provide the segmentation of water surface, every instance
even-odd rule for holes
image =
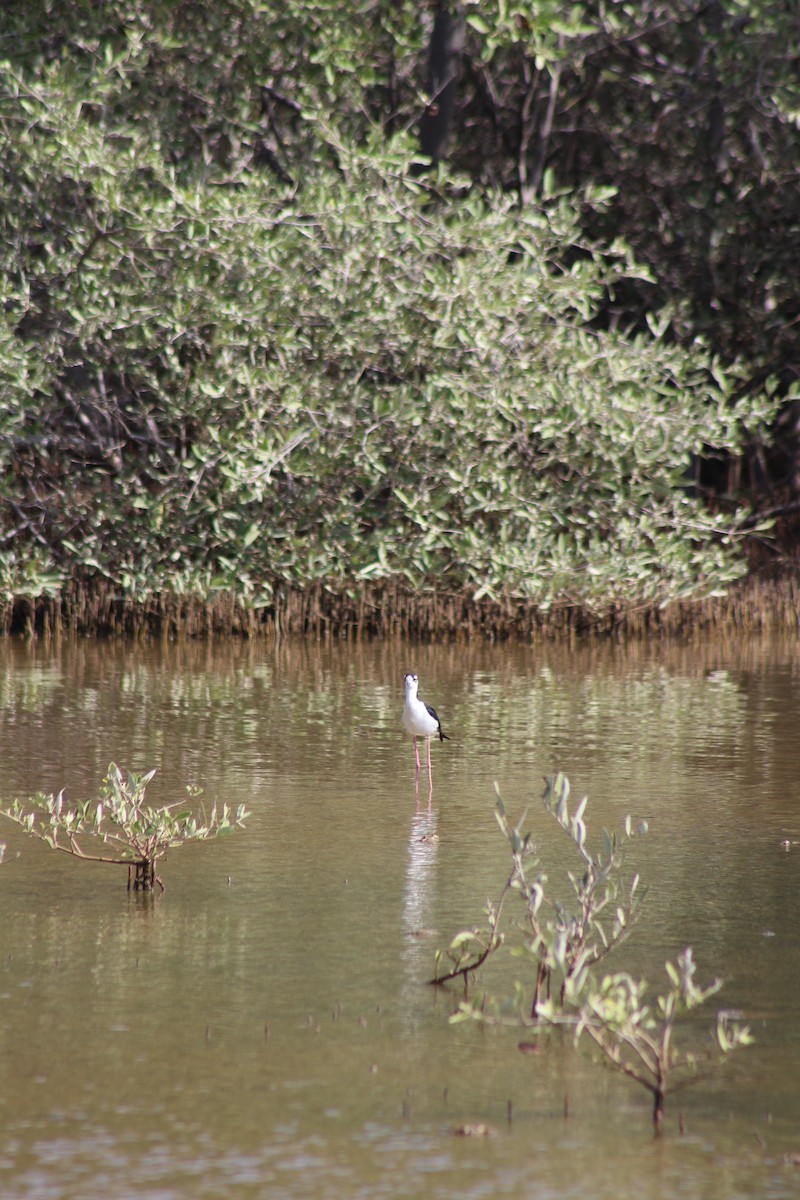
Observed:
[[[377,1197],[679,1197],[793,1197],[800,1182],[800,1016],[800,895],[797,884],[800,826],[799,677],[797,643],[548,647],[317,645],[65,643],[56,647],[10,641],[0,647],[0,793],[5,799],[66,787],[67,799],[90,796],[111,760],[135,770],[159,769],[150,792],[154,804],[178,800],[186,783],[202,784],[205,803],[247,804],[247,830],[228,840],[178,850],[165,860],[163,897],[129,897],[120,869],[77,863],[4,828],[8,860],[0,870],[0,1195],[10,1198]],[[518,1051],[519,1031],[447,1025],[458,996],[427,988],[435,950],[461,928],[481,923],[485,898],[498,895],[509,866],[493,813],[495,780],[513,814],[524,812],[554,879],[569,863],[567,844],[539,803],[542,777],[556,768],[569,774],[576,794],[589,793],[589,836],[633,813],[651,827],[627,857],[650,887],[643,918],[616,965],[659,979],[660,963],[691,943],[703,978],[726,978],[721,1004],[746,1011],[758,1043],[667,1110],[667,1137],[651,1139],[648,1098],[554,1037],[535,1055]],[[403,673],[413,668],[453,740],[434,746],[434,794],[415,803],[413,749],[400,724]],[[468,1121],[492,1126],[489,1138],[453,1136]]]

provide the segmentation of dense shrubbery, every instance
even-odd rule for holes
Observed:
[[[37,29],[35,5],[15,19],[15,60],[5,68],[2,101],[2,262],[6,299],[0,331],[0,474],[4,506],[0,577],[6,595],[56,589],[67,580],[104,576],[126,593],[235,591],[256,604],[270,604],[275,584],[343,586],[399,578],[413,588],[431,585],[602,609],[617,601],[658,601],[710,589],[740,573],[728,519],[711,515],[685,485],[691,462],[708,449],[733,452],[769,413],[766,401],[739,398],[739,380],[699,347],[677,350],[665,324],[633,337],[608,323],[609,305],[643,278],[621,243],[605,248],[589,243],[581,223],[589,210],[601,221],[613,196],[590,188],[522,207],[500,190],[413,172],[411,139],[372,124],[396,72],[396,119],[413,110],[413,64],[425,39],[412,14],[376,5],[367,23],[324,22],[327,38],[311,37],[309,24],[325,15],[296,6],[273,17],[243,1],[205,11],[203,29],[183,6],[108,6]],[[319,113],[336,107],[336,127]],[[370,47],[354,58],[356,36]]]

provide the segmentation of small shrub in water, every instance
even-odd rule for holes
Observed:
[[[530,1001],[520,992],[517,1000],[535,1020],[542,997],[549,996],[554,978],[559,980],[561,1002],[573,976],[587,966],[598,963],[628,936],[647,889],[640,889],[637,874],[624,887],[620,877],[624,847],[633,835],[632,819],[628,816],[619,835],[603,831],[602,847],[596,852],[589,851],[584,817],[587,801],[584,797],[572,815],[569,811],[570,784],[561,773],[545,781],[544,805],[573,843],[579,867],[567,873],[574,899],[568,904],[552,897],[529,833],[520,831],[525,815],[517,825],[511,824],[501,799],[497,799],[496,818],[511,851],[512,869],[496,904],[487,904],[488,930],[462,930],[452,941],[446,953],[452,966],[441,974],[442,952],[437,953],[437,975],[431,982],[439,985],[460,977],[467,985],[469,977],[506,941],[500,922],[509,894],[518,897],[517,920],[511,929],[522,936],[515,938],[513,953],[531,964],[533,981]]]
[[[715,1045],[702,1052],[679,1048],[674,1041],[677,1022],[717,993],[723,984],[718,978],[702,989],[695,982],[696,967],[691,948],[687,948],[678,956],[677,963],[665,962],[670,987],[658,997],[654,1008],[645,1003],[646,982],[636,980],[626,973],[609,976],[585,989],[576,1029],[576,1042],[585,1031],[602,1052],[608,1064],[649,1091],[653,1099],[653,1124],[656,1132],[660,1131],[667,1096],[703,1079],[712,1067],[720,1064],[733,1050],[753,1042],[749,1027],[730,1020],[724,1011],[717,1014]]]
[[[567,873],[574,897],[568,905],[553,898],[529,835],[521,832],[522,820],[513,826],[498,798],[496,817],[511,851],[512,868],[497,902],[487,904],[488,928],[465,930],[456,935],[446,952],[451,968],[441,972],[443,953],[437,951],[435,985],[461,978],[467,988],[471,976],[502,947],[510,947],[515,959],[531,965],[529,982],[517,982],[512,997],[503,999],[490,995],[464,999],[450,1019],[455,1022],[473,1019],[489,1023],[567,1025],[576,1028],[576,1043],[587,1034],[609,1065],[650,1092],[653,1099],[653,1125],[660,1131],[667,1096],[701,1080],[734,1050],[752,1042],[749,1027],[732,1022],[724,1012],[717,1015],[715,1048],[699,1051],[676,1046],[676,1024],[718,992],[723,984],[717,979],[703,989],[695,983],[696,968],[691,949],[685,949],[674,963],[665,963],[669,986],[652,1007],[645,1002],[647,983],[623,972],[605,976],[598,984],[591,970],[627,937],[644,894],[636,874],[623,889],[620,877],[623,847],[632,835],[632,819],[626,818],[620,836],[603,831],[602,846],[596,853],[586,847],[585,798],[570,815],[568,779],[560,774],[546,781],[544,805],[573,843],[580,868]],[[509,895],[519,896],[518,919],[508,930],[518,936],[507,939],[501,926]]]
[[[151,891],[157,885],[163,891],[165,886],[157,873],[157,864],[169,849],[193,841],[203,841],[230,833],[242,827],[248,814],[241,804],[234,812],[225,804],[219,812],[215,805],[207,819],[201,819],[177,804],[155,808],[145,803],[146,788],[155,774],[154,770],[140,776],[125,772],[112,763],[102,784],[98,798],[69,807],[65,804],[63,791],[53,795],[38,794],[27,802],[18,801],[0,810],[0,814],[16,822],[23,830],[51,847],[83,860],[128,866],[128,889]],[[197,790],[187,789],[195,797]],[[88,851],[87,843],[96,849]]]

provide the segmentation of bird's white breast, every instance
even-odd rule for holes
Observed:
[[[402,715],[403,723],[408,732],[414,736],[430,736],[438,731],[438,723],[428,712],[423,702],[415,697],[407,697]]]

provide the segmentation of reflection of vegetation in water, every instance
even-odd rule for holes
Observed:
[[[0,671],[0,709],[12,713],[40,711],[62,682],[62,672],[58,664],[31,663],[23,670],[8,669]]]
[[[69,763],[135,727],[137,739],[154,724],[175,762],[198,764],[253,789],[264,838],[235,839],[212,854],[217,878],[191,874],[204,855],[180,857],[174,866],[182,872],[154,922],[135,904],[115,917],[83,906],[83,926],[70,935],[67,904],[30,918],[37,931],[51,920],[53,961],[68,965],[80,960],[82,938],[89,958],[97,952],[98,992],[86,987],[86,1011],[101,1019],[124,997],[137,957],[142,1003],[136,1037],[166,1018],[156,995],[172,979],[183,1026],[176,1036],[180,1051],[212,1024],[211,1045],[220,1047],[225,1022],[249,1024],[249,1037],[258,1048],[265,1019],[273,1019],[272,1053],[284,978],[290,979],[291,1019],[306,1021],[305,999],[318,1015],[346,999],[346,978],[374,960],[402,924],[401,886],[408,887],[411,856],[404,848],[410,814],[391,792],[391,768],[378,777],[381,793],[365,794],[364,783],[374,757],[391,755],[402,777],[408,751],[399,726],[402,672],[418,668],[437,704],[457,718],[461,765],[481,764],[493,714],[516,732],[509,742],[493,739],[484,768],[507,778],[525,723],[509,726],[512,706],[534,700],[539,684],[559,712],[559,736],[580,738],[582,721],[591,719],[593,733],[609,712],[626,725],[628,697],[636,695],[645,722],[644,697],[662,687],[688,699],[700,719],[704,695],[713,702],[715,681],[704,676],[723,660],[728,668],[721,722],[728,729],[744,718],[730,694],[749,704],[761,683],[739,672],[776,661],[745,648],[738,660],[704,649],[676,653],[617,647],[614,652],[577,646],[571,655],[462,646],[441,648],[349,647],[336,654],[317,647],[284,647],[268,654],[243,644],[141,648],[83,646],[60,653],[66,682],[30,732],[30,745],[55,737],[54,749]],[[442,840],[437,849],[414,846],[436,860],[423,925],[452,929],[454,903],[464,904],[462,877],[471,857],[485,856],[483,831],[492,821],[474,792],[443,786],[436,808]],[[430,959],[431,942],[414,939],[392,949],[395,959],[385,976],[395,999],[412,993],[405,985],[418,952]],[[705,931],[711,945],[690,940],[701,958],[730,973],[728,915]],[[597,757],[597,775],[641,768],[613,739]],[[373,899],[383,885],[395,904],[382,926]],[[337,933],[345,924],[363,962],[344,957]],[[92,710],[71,701],[70,680],[93,692]],[[525,743],[525,771],[546,762],[542,746]],[[266,755],[282,777],[273,792],[262,786]],[[718,901],[723,908],[736,903],[731,880],[719,878]],[[655,734],[632,728],[634,745],[652,753]],[[304,779],[314,807],[289,811]],[[60,874],[48,864],[40,894],[46,903]],[[547,705],[534,710],[538,743],[547,735]],[[483,724],[474,726],[472,681],[476,681]],[[659,944],[645,953],[674,959],[676,947]],[[380,932],[353,924],[362,907]],[[682,738],[689,735],[678,711],[668,718]],[[644,760],[650,792],[659,784],[650,760]],[[695,896],[699,858],[686,863]],[[314,880],[306,877],[308,846],[313,846]],[[187,1069],[201,1082],[203,1068],[192,1059]],[[646,870],[660,897],[665,880]],[[656,962],[646,961],[643,972],[656,980]],[[428,1054],[426,1039],[419,1037],[420,1056]],[[421,1025],[418,1008],[410,1007],[411,1019]],[[306,720],[319,721],[312,739]],[[672,928],[684,914],[668,914]],[[5,754],[1,771],[14,768]]]
[[[461,731],[465,724],[471,734],[490,727],[498,741],[507,746],[536,748],[546,753],[550,747],[603,748],[612,738],[619,760],[646,758],[656,753],[684,753],[718,746],[736,738],[748,716],[746,698],[738,682],[729,674],[677,676],[660,664],[627,676],[596,672],[577,679],[545,665],[530,678],[506,678],[500,687],[494,679],[479,679],[468,684],[469,702],[458,716]],[[652,735],[654,720],[659,731],[657,744]]]
[[[46,1072],[54,1094],[86,1099],[86,1091],[108,1086],[111,1109],[123,1097],[131,1103],[140,1090],[149,1107],[155,1097],[179,1096],[184,1088],[200,1095],[219,1065],[209,1066],[204,1043],[204,1030],[218,1041],[242,1026],[252,1035],[246,1063],[263,1047],[264,1019],[271,1011],[260,1004],[248,950],[256,914],[245,914],[226,903],[224,884],[211,877],[211,904],[207,876],[205,892],[193,891],[190,903],[172,887],[162,904],[151,894],[126,897],[125,891],[104,892],[107,902],[98,903],[98,895],[86,890],[74,893],[69,904],[53,902],[44,886],[45,901],[19,919],[3,940],[7,983],[30,971],[38,981],[35,1000],[24,1014],[18,1005],[6,1010],[6,1025],[0,1033],[4,1060],[13,1076],[22,1082],[31,1075],[28,1059]],[[74,1021],[84,1022],[94,1032],[90,1040],[74,1038]],[[54,1030],[61,1034],[57,1049],[51,1046]],[[234,1070],[247,1071],[240,1057]],[[136,1075],[146,1062],[146,1075]]]
[[[15,744],[24,752],[0,768],[13,794],[62,786],[88,788],[113,755],[139,769],[156,764],[161,778],[211,782],[232,773],[240,780],[250,770],[297,774],[312,757],[344,770],[345,759],[365,770],[376,756],[403,752],[405,738],[399,725],[404,671],[417,666],[452,728],[453,744],[447,746],[447,761],[455,764],[473,758],[477,766],[495,769],[523,755],[544,772],[569,752],[602,759],[608,745],[614,745],[615,773],[621,784],[641,774],[657,757],[695,758],[701,770],[704,757],[713,754],[720,770],[733,770],[735,748],[749,736],[770,771],[769,745],[774,734],[769,708],[758,699],[769,664],[795,664],[789,647],[733,648],[721,642],[700,647],[578,646],[569,651],[552,648],[492,648],[476,644],[415,649],[395,643],[335,646],[289,643],[270,649],[248,641],[220,645],[201,642],[129,647],[108,643],[65,642],[57,648],[1,646],[0,703],[16,726]],[[25,777],[24,762],[35,762],[43,753],[62,769],[45,779]],[[18,722],[23,711],[36,720]],[[74,777],[79,757],[86,763]]]

